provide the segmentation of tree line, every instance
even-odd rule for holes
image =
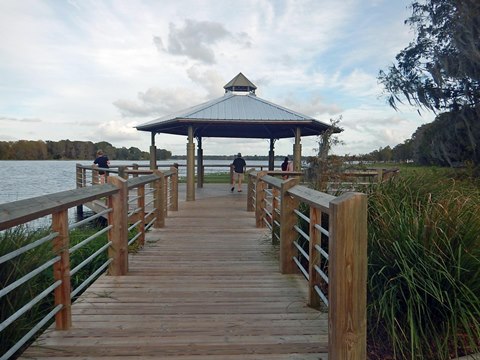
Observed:
[[[150,156],[148,152],[142,151],[135,147],[126,148],[126,147],[117,148],[105,141],[94,143],[90,141],[72,141],[68,140],[54,141],[42,141],[21,140],[17,141],[0,141],[0,160],[93,160],[96,156],[97,150],[102,149],[107,156],[112,160],[148,160]],[[157,160],[164,160],[168,159],[172,156],[171,152],[165,149],[157,149]]]

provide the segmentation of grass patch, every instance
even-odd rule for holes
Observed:
[[[470,177],[468,172],[445,169],[412,167],[401,171],[402,175],[374,188],[369,197],[369,245],[368,309],[369,353],[371,359],[431,359],[441,360],[479,351],[480,339],[480,189],[477,179]]]
[[[223,184],[224,183],[229,183],[231,182],[230,173],[228,172],[220,172],[216,173],[206,174],[204,180],[205,183],[210,183],[214,184],[219,183]]]
[[[227,184],[231,183],[230,173],[228,172],[216,172],[218,173],[213,173],[205,174],[204,179],[204,183],[217,184]],[[179,183],[186,183],[186,177],[184,176],[179,176],[179,180],[178,178]],[[197,178],[195,175],[195,183],[197,182]]]

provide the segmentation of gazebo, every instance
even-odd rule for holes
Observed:
[[[156,168],[156,156],[155,135],[161,133],[181,135],[187,136],[187,201],[195,200],[194,174],[195,170],[195,153],[194,136],[197,140],[197,165],[200,170],[203,164],[202,138],[207,137],[270,139],[269,162],[269,169],[273,171],[274,157],[274,144],[277,139],[295,137],[293,149],[294,159],[294,170],[299,171],[301,167],[301,136],[319,135],[328,129],[330,125],[262,99],[255,95],[256,86],[240,73],[224,86],[225,92],[224,96],[177,112],[137,126],[136,129],[142,131],[149,131],[151,135],[150,158],[150,165],[152,169]]]

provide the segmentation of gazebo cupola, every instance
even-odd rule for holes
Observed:
[[[240,73],[224,86],[225,92],[225,93],[232,92],[236,92],[240,93],[243,92],[255,95],[255,90],[258,88],[240,72]]]

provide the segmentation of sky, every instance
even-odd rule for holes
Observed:
[[[135,126],[224,95],[223,86],[241,72],[256,85],[258,97],[327,123],[332,119],[341,119],[339,124],[344,130],[338,138],[345,143],[332,149],[336,154],[363,154],[385,146],[394,146],[409,138],[419,126],[434,119],[431,113],[419,114],[415,108],[404,106],[397,111],[388,106],[382,85],[377,80],[379,70],[392,66],[396,54],[414,40],[414,32],[403,22],[410,15],[409,0],[175,0],[0,0],[0,141],[37,140],[107,141],[116,147],[135,147],[148,152],[151,133],[136,131]],[[205,138],[202,145],[205,155],[227,155],[241,152],[245,155],[268,155],[269,140]],[[186,153],[186,137],[160,134],[155,138],[157,147],[169,150],[176,156]],[[317,137],[302,137],[302,151],[304,155],[316,154]],[[293,139],[282,139],[275,143],[275,154],[292,154]]]

